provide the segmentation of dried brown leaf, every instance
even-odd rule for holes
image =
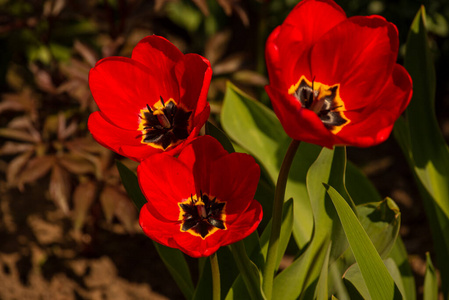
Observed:
[[[89,174],[94,174],[95,170],[94,166],[91,162],[80,156],[72,153],[65,153],[60,156],[58,156],[58,163],[72,174],[82,175]]]
[[[84,224],[90,208],[96,197],[97,185],[91,181],[87,181],[78,185],[75,190],[73,196],[74,209],[73,214],[74,227],[76,231],[77,230],[81,229]]]
[[[9,122],[7,127],[11,129],[23,130],[24,132],[28,132],[34,139],[37,143],[41,141],[41,136],[40,134],[35,128],[30,117],[31,116],[25,115],[25,116],[21,116],[15,118]]]
[[[234,80],[243,83],[256,86],[264,86],[268,84],[268,79],[265,77],[254,71],[248,70],[242,70],[235,72],[232,77]]]
[[[66,118],[64,112],[60,112],[58,115],[58,139],[60,140],[64,140],[76,132],[78,128],[78,123],[75,121],[71,121],[70,125],[66,126]]]
[[[11,160],[7,168],[6,175],[8,186],[12,187],[13,186],[17,186],[18,180],[18,175],[22,170],[28,162],[31,156],[33,155],[34,151],[30,150],[16,157],[12,160]]]
[[[35,78],[35,82],[36,82],[40,89],[51,94],[56,94],[57,90],[54,84],[51,76],[48,71],[41,69],[35,64],[30,64],[30,69],[33,73]]]
[[[128,232],[134,232],[134,225],[137,219],[137,212],[134,205],[128,197],[127,195],[116,190],[115,196],[116,202],[115,215],[118,219],[124,226]]]
[[[206,0],[192,0],[195,4],[201,11],[205,16],[208,16],[209,14],[209,9]]]
[[[85,60],[91,67],[94,67],[96,63],[99,59],[95,51],[83,43],[78,40],[77,39],[74,43],[74,48]]]
[[[52,170],[49,187],[49,192],[51,198],[62,211],[63,213],[67,214],[69,210],[68,200],[70,196],[71,184],[70,177],[67,171],[65,170],[57,164],[55,164]]]
[[[31,144],[25,143],[20,143],[8,141],[1,147],[0,148],[0,156],[3,155],[11,155],[33,150],[35,145]]]
[[[22,141],[35,143],[39,142],[39,139],[32,135],[28,132],[21,130],[14,129],[8,128],[0,128],[0,136],[11,139]]]
[[[116,209],[117,198],[121,197],[121,193],[119,194],[118,194],[116,189],[115,188],[110,186],[106,186],[102,191],[100,197],[100,201],[105,218],[108,223],[111,223],[115,213]]]
[[[236,53],[227,57],[223,60],[218,63],[213,67],[213,71],[214,75],[220,75],[229,73],[233,73],[239,69],[243,62],[245,57],[243,53]]]
[[[23,184],[33,182],[47,174],[54,164],[55,162],[55,156],[45,155],[47,156],[43,156],[35,157],[29,161],[25,168],[18,177],[18,183],[19,189],[23,189]]]
[[[209,60],[212,66],[222,57],[226,50],[228,44],[231,37],[231,31],[227,30],[219,32],[215,34],[210,38],[208,40],[205,46],[205,55]]]
[[[24,111],[28,112],[34,121],[37,117],[37,109],[36,107],[37,101],[31,89],[27,88],[23,88],[20,93],[11,93],[3,94],[2,97],[3,101],[0,104],[0,113],[10,110],[15,111]]]

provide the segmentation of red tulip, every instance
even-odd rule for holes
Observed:
[[[174,155],[178,153],[183,146],[198,135],[200,129],[208,118],[210,110],[209,105],[206,100],[212,72],[209,61],[196,54],[183,54],[172,44],[164,38],[153,35],[142,39],[134,49],[131,58],[121,57],[109,57],[99,61],[89,74],[89,83],[92,94],[100,110],[91,114],[88,122],[88,126],[94,138],[102,145],[122,155],[138,161],[150,155],[161,152],[167,152]]]
[[[396,120],[405,109],[410,100],[412,92],[412,84],[410,76],[404,68],[396,63],[399,45],[397,29],[394,24],[388,22],[381,16],[355,17],[347,18],[343,10],[332,0],[303,0],[293,9],[282,25],[277,27],[269,36],[266,46],[266,57],[270,82],[266,89],[271,99],[274,110],[288,135],[293,138],[331,148],[335,145],[350,145],[364,147],[375,145],[387,139]]]
[[[168,155],[164,153],[152,156],[142,161],[137,170],[140,187],[148,202],[141,208],[139,222],[145,234],[160,244],[179,249],[192,257],[208,256],[217,251],[219,247],[231,244],[246,237],[255,231],[262,218],[262,209],[260,204],[253,199],[257,186],[260,174],[260,170],[254,159],[250,155],[239,153],[227,153],[217,140],[209,136],[205,136],[196,139],[182,150],[178,158]]]

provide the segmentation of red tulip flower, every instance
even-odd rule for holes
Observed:
[[[388,22],[381,16],[359,16],[347,18],[343,10],[332,0],[303,0],[293,9],[282,25],[277,27],[269,36],[266,46],[266,57],[270,82],[266,89],[271,99],[274,110],[288,135],[294,139],[308,142],[331,148],[335,145],[350,145],[364,147],[375,145],[387,139],[396,120],[405,109],[410,100],[412,92],[412,84],[410,76],[404,68],[396,63],[399,45],[397,29],[394,24]]]
[[[183,146],[198,135],[200,129],[208,118],[210,110],[209,105],[206,100],[212,72],[209,61],[196,54],[183,54],[172,44],[164,38],[153,35],[142,39],[134,49],[131,58],[121,57],[109,57],[99,61],[89,74],[89,83],[92,94],[100,110],[91,114],[88,122],[88,126],[94,138],[102,145],[122,155],[138,161],[150,155],[164,151],[174,155],[178,153]]]
[[[140,187],[148,202],[141,208],[139,222],[145,234],[160,244],[179,249],[185,253],[193,257],[209,256],[217,251],[219,247],[231,244],[246,237],[255,231],[262,218],[262,209],[260,204],[253,199],[260,175],[260,170],[254,159],[247,154],[226,152],[218,141],[208,135],[196,139],[182,150],[178,158],[168,155],[164,153],[152,156],[142,161],[137,170]]]

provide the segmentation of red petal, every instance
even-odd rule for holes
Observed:
[[[144,157],[161,151],[150,146],[141,144],[140,132],[136,130],[128,130],[115,126],[106,119],[103,113],[97,111],[90,115],[88,121],[88,127],[95,140],[103,146],[122,155],[137,161],[139,161]],[[139,149],[139,151],[130,150],[126,149],[130,146],[132,146]]]
[[[252,201],[257,188],[260,175],[260,169],[252,156],[241,153],[232,153],[224,156],[212,163],[210,174],[210,196],[215,197],[221,201],[226,201],[226,213],[228,221],[232,220],[246,210]]]
[[[174,70],[176,63],[182,60],[184,56],[179,50],[179,49],[163,37],[154,35],[146,37],[139,42],[133,50],[132,59],[137,61],[148,67],[152,74],[157,75],[159,88],[163,92],[157,97],[161,96],[165,100],[172,98],[178,102],[179,100],[179,85],[177,82],[175,72]]]
[[[334,136],[330,131],[326,129],[319,117],[311,110],[301,108],[299,101],[294,96],[286,94],[288,92],[283,93],[276,89],[270,86],[266,86],[266,90],[271,100],[273,108],[285,131],[291,138],[319,145],[330,148],[335,144]]]
[[[244,213],[240,215],[239,219],[230,226],[229,227],[225,240],[222,241],[223,246],[231,244],[236,242],[245,238],[255,231],[262,219],[263,215],[262,206],[256,200],[252,200],[249,207]]]
[[[207,95],[212,74],[212,70],[208,60],[196,54],[186,54],[183,61],[180,61],[175,67],[176,76],[177,76],[180,88],[180,101],[184,107],[185,107],[189,110],[195,110],[195,116],[202,112],[206,106],[207,100]]]
[[[145,234],[153,240],[159,243],[169,247],[177,248],[177,244],[172,237],[180,231],[180,224],[176,222],[171,222],[166,220],[162,218],[158,218],[158,215],[151,212],[149,204],[145,204],[140,211],[139,222]]]
[[[149,208],[150,212],[157,211],[164,218],[171,221],[178,221],[180,210],[178,203],[185,201],[192,195],[196,194],[192,173],[187,166],[177,159],[169,155],[162,153],[163,154],[154,155],[142,161],[137,170],[139,184],[149,204]]]
[[[373,104],[360,111],[352,111],[344,113],[352,121],[340,131],[337,135],[341,140],[342,143],[361,147],[366,147],[378,144],[386,140],[390,134],[395,122],[405,109],[411,99],[412,91],[412,82],[410,77],[406,70],[401,66],[396,64],[392,74],[382,90],[376,98]]]
[[[150,70],[158,70],[159,73],[164,73],[173,69],[175,64],[179,61],[183,59],[183,53],[179,49],[166,39],[160,36],[155,35],[151,35],[144,38],[140,41],[133,50],[132,59],[138,61],[143,64],[147,66]]]
[[[369,17],[352,17],[336,26],[321,38],[313,48],[311,54],[312,72],[317,82],[329,85],[340,84],[340,94],[347,110],[356,109],[367,105],[374,100],[372,96],[377,94],[384,85],[394,67],[398,50],[398,36],[396,27],[378,15]]]
[[[209,178],[211,170],[211,166],[212,162],[227,154],[229,154],[216,139],[210,136],[201,136],[194,140],[187,146],[183,150],[178,157],[193,173],[197,190],[197,193],[201,191],[208,194],[210,190],[209,185]]]
[[[296,83],[303,74],[309,79],[310,69],[309,52],[312,46],[327,32],[335,26],[346,19],[345,12],[335,2],[326,0],[306,0],[300,2],[287,17],[283,24],[276,42],[279,48],[281,65],[284,71],[284,75],[286,79],[291,78],[289,85]]]
[[[146,108],[146,104],[151,105],[159,100],[159,98],[162,93],[159,83],[160,79],[150,74],[146,67],[135,61],[128,58],[120,57],[111,57],[99,61],[95,67],[89,72],[89,83],[92,94],[99,108],[107,117],[114,124],[125,129],[138,129],[140,109]],[[176,84],[176,81],[171,82]]]

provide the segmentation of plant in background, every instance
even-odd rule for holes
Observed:
[[[395,62],[400,48],[397,27],[379,15],[350,17],[332,0],[304,0],[295,5],[289,1],[157,1],[154,7],[146,1],[85,1],[83,5],[59,1],[46,1],[41,15],[27,15],[10,26],[1,26],[0,33],[19,33],[0,37],[0,43],[17,45],[17,38],[31,41],[4,69],[0,67],[0,83],[10,88],[0,103],[0,156],[8,187],[21,189],[39,178],[49,178],[49,197],[72,218],[76,233],[94,233],[102,215],[110,225],[116,218],[121,224],[115,228],[134,232],[138,220],[186,299],[415,299],[419,297],[400,234],[401,212],[392,198],[382,199],[368,179],[346,159],[346,146],[369,147],[387,140],[394,125],[394,133],[415,176],[428,215],[436,252],[435,268],[428,254],[423,297],[430,300],[438,296],[437,268],[441,273],[441,291],[447,299],[449,241],[444,231],[449,223],[449,152],[434,117],[435,80],[425,25],[426,15],[422,7],[413,22],[405,50],[404,68]],[[349,16],[365,5],[364,13],[396,13],[396,4],[381,5],[376,1],[349,7]],[[14,2],[6,2],[10,15],[19,14]],[[27,3],[25,13],[38,5]],[[198,270],[190,271],[193,263],[198,261]],[[434,17],[433,28],[442,20]],[[238,14],[238,23],[228,16]],[[71,27],[58,26],[68,20]],[[138,208],[137,213],[124,190]],[[185,254],[199,259],[186,260]],[[2,61],[14,55],[7,52]],[[273,110],[265,105],[271,100]]]

